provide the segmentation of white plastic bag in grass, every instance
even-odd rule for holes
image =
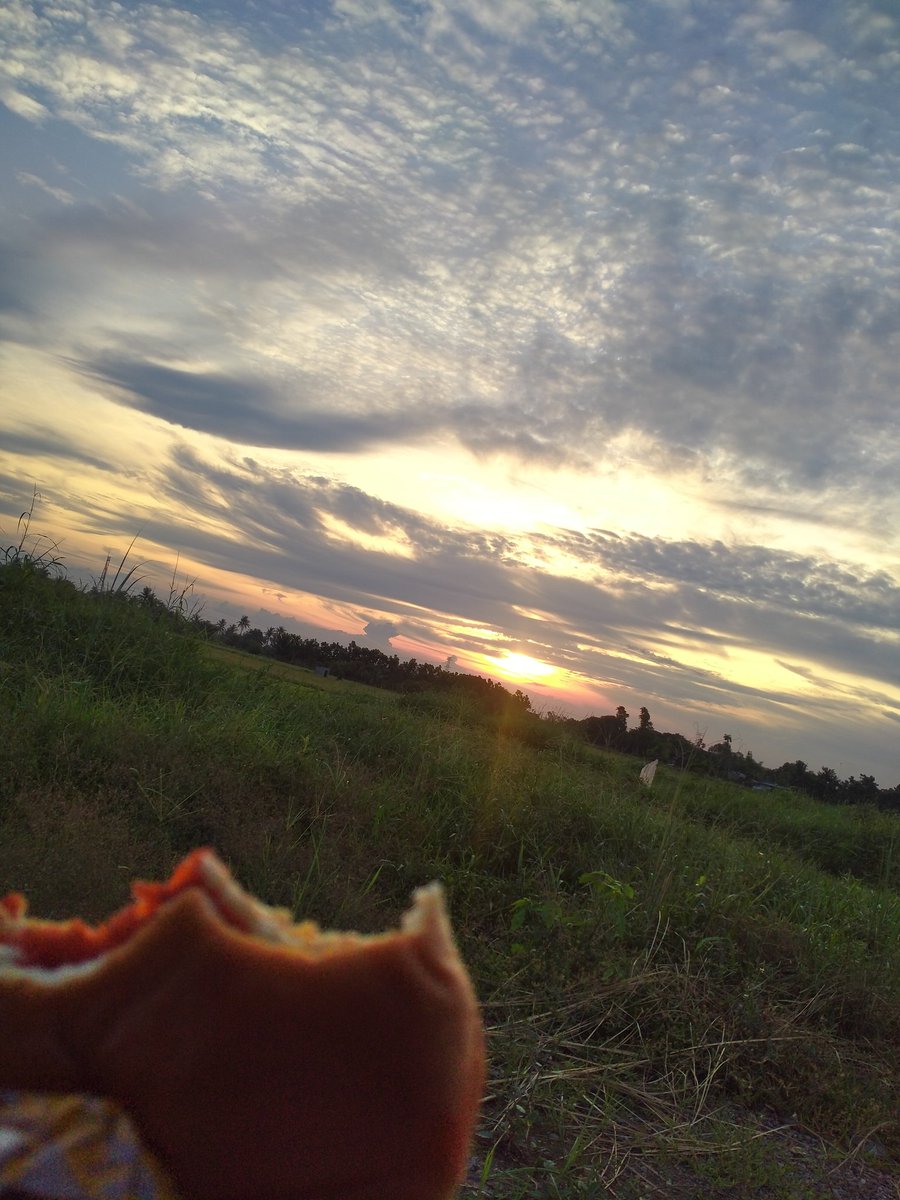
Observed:
[[[655,775],[659,760],[655,759],[643,767],[640,772],[640,781],[648,787],[652,785]]]

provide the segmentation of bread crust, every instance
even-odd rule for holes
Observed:
[[[438,891],[419,898],[417,919],[397,933],[339,943],[322,955],[264,941],[228,923],[213,898],[196,885],[168,897],[128,940],[103,955],[92,969],[53,982],[0,971],[0,1088],[90,1092],[116,1100],[130,1114],[146,1144],[186,1196],[209,1200],[448,1200],[463,1175],[484,1080],[484,1041],[479,1011],[468,976],[454,945]]]

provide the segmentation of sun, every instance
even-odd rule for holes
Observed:
[[[512,680],[532,680],[546,677],[555,673],[555,667],[542,661],[521,653],[509,652],[502,657],[488,659],[503,675]]]

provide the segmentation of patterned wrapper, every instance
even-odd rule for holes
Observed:
[[[0,1195],[6,1200],[151,1200],[180,1200],[161,1168],[141,1144],[128,1117],[113,1103],[88,1096],[52,1096],[29,1093],[0,1092]]]

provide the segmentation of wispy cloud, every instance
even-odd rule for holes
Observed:
[[[726,693],[776,699],[769,687],[743,686],[727,680],[729,655],[740,649],[801,665],[787,668],[802,676],[812,662],[848,677],[863,675],[892,687],[900,674],[900,642],[895,633],[900,586],[884,572],[870,572],[859,564],[819,561],[761,547],[685,542],[598,533],[506,536],[446,526],[333,479],[268,468],[253,459],[215,463],[181,446],[156,482],[186,519],[145,524],[144,533],[206,561],[344,603],[353,602],[396,617],[428,609],[442,621],[459,618],[505,632],[507,639],[553,640],[554,654],[574,670],[593,677],[614,655],[620,676],[635,691],[649,679],[655,692],[673,667]],[[536,567],[534,550],[549,547],[590,568],[587,574],[567,571],[557,558]],[[697,667],[692,646],[706,645],[707,667]]]
[[[100,384],[110,385],[124,401],[171,424],[208,433],[244,445],[325,452],[338,451],[358,452],[376,445],[412,439],[433,429],[436,418],[428,413],[408,414],[400,412],[342,413],[326,407],[326,394],[321,381],[293,379],[280,398],[274,387],[257,378],[178,370],[144,361],[110,360],[93,363],[86,372]]]

